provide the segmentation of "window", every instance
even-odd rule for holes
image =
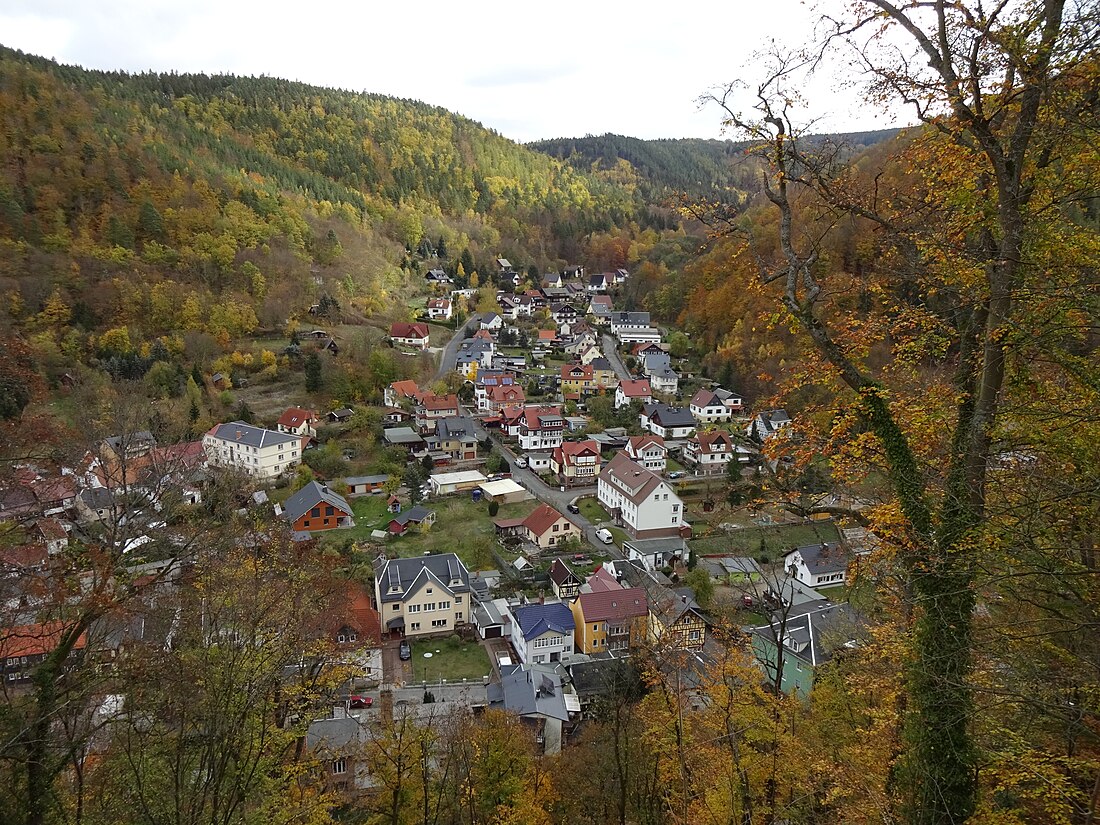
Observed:
[[[554,524],[552,530],[552,532],[558,532],[559,530],[559,524]]]
[[[346,759],[342,758],[333,761],[332,766],[332,774],[343,774],[347,772],[347,768]]]
[[[598,631],[598,627],[599,627],[598,623],[594,623],[592,627],[593,631]]]
[[[432,594],[433,593],[433,589],[429,587],[429,588],[426,589],[426,593],[428,594]]]
[[[671,518],[671,522],[675,524],[676,523],[678,522],[678,517],[676,516],[672,516]]]
[[[407,610],[410,613],[416,613],[420,611],[420,605],[414,605],[408,605]]]
[[[462,604],[463,602],[463,597],[460,595],[455,595],[454,600],[455,604]]]
[[[432,628],[441,628],[446,627],[448,623],[447,619],[432,620]]]
[[[432,611],[436,610],[436,603],[434,602],[424,603],[423,608],[425,612]]]
[[[459,611],[455,613],[455,619],[456,623],[464,621],[463,616],[463,611]]]
[[[392,610],[397,612],[400,608],[400,604],[396,603],[392,605]]]
[[[410,624],[410,631],[419,631],[420,627],[420,623],[418,622],[414,622]]]
[[[310,526],[310,522],[309,520],[305,520],[304,522],[303,520],[303,527],[307,528]]]
[[[451,605],[451,601],[441,601],[439,604],[439,609],[444,610],[449,609]]]
[[[319,518],[321,515],[320,508],[315,506],[310,512],[311,517],[315,518]]]
[[[679,512],[679,506],[681,506],[677,504],[673,504],[672,508],[672,512],[677,513],[675,512]]]

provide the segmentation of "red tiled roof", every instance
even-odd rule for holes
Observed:
[[[634,454],[638,454],[649,446],[654,445],[665,449],[665,443],[663,437],[656,435],[650,434],[648,435],[634,436],[629,439],[629,445],[631,450]]]
[[[583,593],[579,596],[581,611],[585,622],[611,621],[642,617],[648,615],[648,601],[644,589],[635,587],[587,593]]]
[[[522,403],[525,399],[525,394],[521,387],[514,385],[497,385],[489,387],[488,397],[491,401],[499,403],[503,402]]]
[[[67,539],[68,535],[61,523],[56,518],[44,518],[38,520],[35,526],[47,541],[54,540]]]
[[[627,398],[641,398],[651,396],[652,392],[649,379],[640,379],[634,380],[620,381],[619,387]]]
[[[57,620],[35,624],[23,625],[0,629],[0,659],[9,657],[43,655],[51,652],[57,647],[63,634],[67,628],[64,622]],[[86,646],[86,634],[82,633],[73,646],[73,650],[82,649]]]
[[[593,440],[589,439],[584,441],[576,442],[564,442],[554,449],[554,457],[557,462],[562,465],[572,464],[578,456],[589,454],[594,454],[599,465],[600,451],[599,445]]]
[[[523,525],[535,535],[540,536],[547,532],[557,522],[562,519],[569,521],[563,514],[547,504],[542,504],[524,519]]]
[[[407,323],[399,322],[391,325],[390,332],[390,337],[395,338],[429,338],[429,331],[427,325],[423,323]]]
[[[421,402],[422,406],[428,411],[458,410],[458,400],[456,395],[451,394],[445,396],[425,395]]]
[[[728,452],[732,450],[732,440],[726,432],[720,430],[710,433],[700,433],[692,440],[698,442],[700,452],[708,454]]]
[[[291,407],[286,410],[278,420],[277,424],[285,427],[294,428],[301,426],[304,423],[314,420],[315,416],[313,412],[302,408]]]

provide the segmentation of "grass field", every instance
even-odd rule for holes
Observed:
[[[581,499],[577,502],[582,516],[594,524],[610,520],[610,516],[604,508],[599,503],[597,498],[593,497],[587,497]]]
[[[464,679],[479,680],[491,672],[491,666],[485,651],[480,645],[473,641],[464,641],[456,637],[446,637],[412,642],[412,651],[413,681],[418,682],[438,683],[442,678],[449,683]],[[425,658],[424,653],[432,653],[431,658]]]
[[[764,546],[764,553],[773,558],[784,550],[805,545],[838,541],[839,535],[833,522],[815,522],[810,524],[780,525],[769,527],[746,527],[723,534],[692,540],[691,545],[698,553],[722,553],[726,552],[755,556],[760,555],[762,539]]]
[[[488,508],[485,502],[474,502],[467,496],[457,496],[435,501],[427,501],[423,505],[436,513],[436,521],[427,531],[411,530],[402,536],[385,540],[385,549],[391,554],[395,553],[401,557],[413,557],[429,552],[436,553],[455,552],[471,570],[492,568],[494,565],[488,551],[495,539],[494,517],[488,516]],[[500,506],[496,519],[526,516],[538,503],[530,501]]]

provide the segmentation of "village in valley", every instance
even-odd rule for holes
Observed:
[[[389,383],[379,405],[354,404],[323,410],[291,405],[269,419],[259,415],[213,425],[200,441],[160,446],[149,431],[119,432],[99,443],[76,464],[53,475],[28,464],[2,498],[3,518],[32,519],[26,543],[4,551],[9,601],[21,598],[33,615],[34,594],[18,591],[81,536],[112,530],[134,576],[156,576],[156,587],[171,588],[186,569],[186,554],[158,560],[142,554],[169,525],[167,502],[198,505],[219,477],[243,481],[240,512],[313,552],[339,552],[356,561],[336,618],[325,626],[347,672],[331,706],[309,722],[306,744],[330,766],[332,786],[350,791],[372,787],[370,771],[354,757],[379,720],[433,706],[472,709],[499,708],[523,720],[541,753],[562,753],[627,667],[663,662],[687,679],[699,678],[731,645],[754,651],[761,680],[797,696],[807,696],[818,667],[859,640],[866,618],[848,600],[872,537],[857,524],[793,512],[762,491],[788,468],[798,435],[784,409],[759,409],[737,391],[700,378],[690,356],[673,350],[648,313],[615,306],[627,270],[591,274],[576,265],[527,285],[508,260],[501,258],[491,312],[474,309],[489,290],[457,289],[443,269],[429,269],[411,321],[393,321],[383,342],[409,365],[408,374]],[[27,623],[6,632],[1,663],[6,688],[18,690],[57,642],[57,627]],[[111,657],[147,631],[106,615],[74,647],[78,656],[105,645]],[[326,358],[347,358],[338,335],[318,325],[295,327],[293,346]],[[204,377],[216,391],[248,384],[239,376],[219,373]],[[332,454],[347,472],[328,476],[310,456]],[[316,304],[303,317],[321,322]],[[810,493],[828,505],[825,489]]]

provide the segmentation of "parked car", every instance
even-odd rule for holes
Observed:
[[[669,479],[679,479],[684,477],[685,473],[681,471],[676,471],[669,473]]]
[[[412,656],[411,644],[406,640],[401,640],[399,647],[399,658],[405,661],[410,660]]]
[[[747,608],[750,608],[754,607],[754,601],[752,596],[746,594],[742,596],[742,605]]]
[[[349,709],[363,709],[372,707],[373,701],[373,697],[365,697],[357,695],[353,695],[349,697]]]
[[[567,512],[574,514],[579,514],[580,510],[578,505],[574,503],[569,503],[567,506]]]
[[[516,467],[523,469],[526,469],[528,466],[528,462],[526,458],[522,456],[516,458],[515,463]]]
[[[596,536],[603,544],[612,544],[614,540],[613,536],[609,530],[605,528],[602,528],[596,531]]]

